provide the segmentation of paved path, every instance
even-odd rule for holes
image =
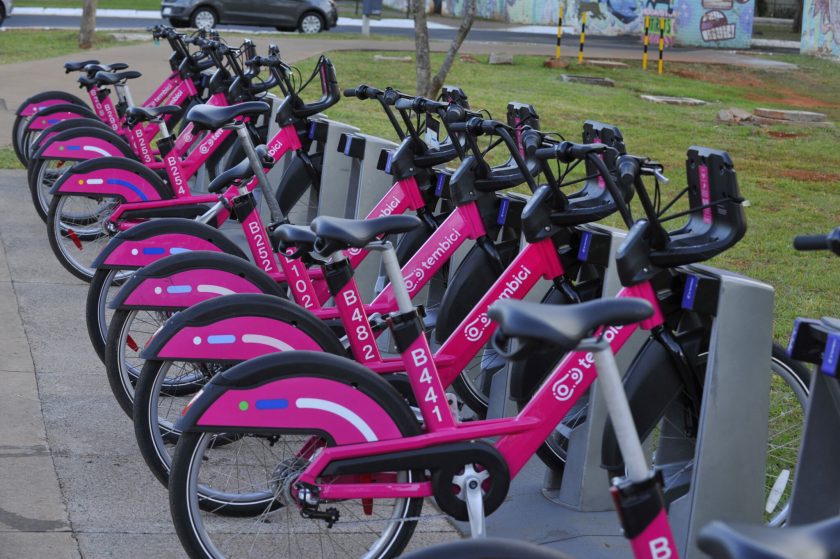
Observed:
[[[131,81],[135,99],[139,100],[159,84],[167,68],[165,60],[169,53],[169,48],[148,43],[90,51],[85,53],[0,66],[0,100],[5,101],[6,111],[0,103],[0,147],[11,143],[10,131],[14,118],[14,110],[28,97],[38,92],[49,90],[61,90],[78,93],[74,78],[63,73],[60,66],[68,59],[92,58],[108,62],[124,61],[143,73],[142,78]],[[329,51],[365,50],[386,51],[414,51],[413,41],[397,40],[320,40],[257,35],[255,41],[261,53],[270,42],[278,42],[284,59],[291,63]],[[781,62],[733,52],[708,49],[671,49],[667,56],[669,61],[721,64],[786,69],[796,66]],[[485,55],[495,51],[521,55],[546,55],[551,49],[538,44],[466,41],[461,50],[463,54]],[[587,47],[587,57],[594,59],[614,59],[631,60],[638,59],[638,49],[631,49],[625,44],[597,43]],[[450,44],[445,41],[432,41],[431,48],[435,51],[445,51]]]

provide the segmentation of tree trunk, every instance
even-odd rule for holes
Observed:
[[[431,81],[427,90],[426,96],[430,98],[435,98],[443,85],[454,61],[454,59],[468,34],[475,19],[476,7],[476,0],[466,0],[464,4],[464,12],[462,20],[455,37],[450,45],[445,59],[442,65]]]
[[[431,72],[428,29],[427,24],[427,17],[425,9],[426,0],[411,0],[412,12],[415,23],[415,42],[416,64],[416,95],[424,97],[429,88]]]
[[[79,47],[83,49],[88,49],[92,47],[95,28],[97,0],[84,0],[79,37]]]

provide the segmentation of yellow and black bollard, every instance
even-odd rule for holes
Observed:
[[[660,18],[659,23],[660,28],[659,43],[659,51],[658,70],[658,74],[661,75],[663,74],[663,62],[664,40],[664,18]]]
[[[644,27],[643,53],[643,70],[647,70],[648,60],[649,33],[650,20],[650,16],[645,16]]]
[[[581,65],[583,62],[583,56],[585,36],[585,32],[587,17],[588,12],[584,12],[582,19],[580,40],[578,61]]]
[[[561,53],[562,26],[563,10],[561,6],[559,13],[557,29],[556,45],[555,54],[555,59],[560,59]]]

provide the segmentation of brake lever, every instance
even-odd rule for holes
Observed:
[[[653,170],[653,174],[657,180],[659,180],[661,183],[666,185],[669,184],[670,180],[661,172],[660,168],[654,168]]]

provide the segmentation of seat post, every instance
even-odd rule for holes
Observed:
[[[640,483],[650,477],[642,445],[637,430],[612,349],[606,340],[602,339],[590,344],[584,344],[586,348],[591,350],[597,370],[599,388],[603,394],[609,416],[615,429],[617,440],[625,463],[628,479],[634,483]]]
[[[253,170],[268,207],[272,223],[277,223],[285,221],[285,217],[269,185],[268,179],[247,128],[245,122],[237,122],[232,125],[240,139],[247,157]]]

